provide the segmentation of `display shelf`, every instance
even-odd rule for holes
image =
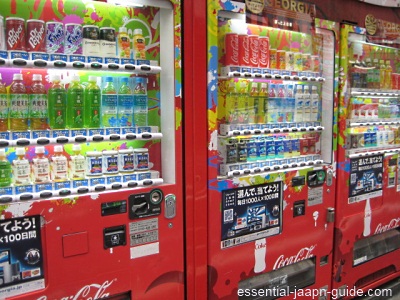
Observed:
[[[229,124],[222,124],[220,128],[220,135],[223,137],[233,137],[237,136],[256,135],[268,134],[283,133],[287,133],[294,132],[292,133],[303,132],[322,132],[325,128],[322,126],[298,126],[300,127],[292,126],[288,127],[294,123],[286,124],[288,125],[282,123],[283,128],[266,128],[260,129],[262,128],[250,129],[241,129],[243,130],[232,129]]]
[[[288,75],[275,74],[267,73],[262,74],[260,73],[238,72],[229,72],[224,76],[220,76],[219,79],[224,80],[234,78],[250,78],[259,79],[282,80],[301,81],[320,82],[324,82],[326,78],[320,77],[310,76]]]
[[[356,88],[351,88],[351,96],[362,96],[375,97],[373,96],[380,97],[390,97],[388,98],[398,97],[399,95],[399,91],[397,90],[370,89]]]
[[[395,153],[396,153],[400,152],[400,145],[390,145],[386,146],[375,147],[363,148],[359,148],[351,149],[346,151],[347,157],[352,158],[367,156],[378,154]]]
[[[400,119],[373,119],[367,120],[353,119],[349,119],[347,123],[347,127],[351,127],[351,128],[355,127],[368,126],[390,125],[400,125]]]

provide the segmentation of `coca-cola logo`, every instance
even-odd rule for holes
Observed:
[[[267,66],[268,64],[269,57],[268,53],[268,49],[269,45],[267,40],[266,39],[262,39],[260,43],[260,47],[259,56],[260,64],[264,66]]]
[[[232,50],[231,59],[234,63],[238,63],[239,61],[239,55],[238,50],[239,46],[238,43],[238,39],[232,38],[230,42],[231,48]]]
[[[398,227],[399,225],[400,227],[400,217],[398,218],[392,219],[388,224],[384,225],[381,224],[383,223],[379,223],[375,230],[375,234],[377,234],[382,233],[387,231]]]
[[[44,30],[45,30],[43,24],[38,31],[37,27],[32,30],[31,29],[29,39],[28,41],[31,47],[34,48],[40,43],[43,38]]]
[[[306,259],[311,258],[315,256],[312,252],[316,247],[316,245],[311,245],[313,246],[301,248],[296,255],[290,256],[291,257],[286,257],[283,255],[279,256],[274,265],[273,270],[275,270],[282,267],[296,263]]]
[[[247,39],[243,39],[242,47],[243,51],[243,60],[247,65],[250,61],[250,57],[249,46],[249,40]]]
[[[95,284],[97,283],[87,285],[82,287],[75,295],[65,296],[66,297],[61,297],[60,300],[80,300],[84,299],[89,300],[102,299],[106,298],[110,296],[110,293],[106,293],[106,289],[111,286],[114,281],[114,280],[109,281],[107,280],[102,284]],[[38,300],[48,300],[47,296],[43,296],[38,298],[36,299]]]
[[[12,48],[13,48],[15,44],[19,41],[21,34],[23,30],[23,29],[22,25],[19,25],[17,30],[15,30],[15,28],[10,29],[8,33],[8,36],[7,41],[11,49]]]
[[[252,65],[258,65],[258,59],[259,45],[259,41],[256,37],[256,39],[251,39],[250,45],[251,53],[250,61]]]
[[[258,249],[266,248],[266,243],[265,241],[263,242],[255,243],[255,250],[260,250]]]

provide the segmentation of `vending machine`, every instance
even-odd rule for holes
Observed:
[[[0,299],[17,299],[184,299],[183,207],[181,61],[181,1],[110,0],[101,2],[81,0],[25,0],[21,1],[2,1],[0,9],[0,203]]]
[[[398,157],[399,141],[399,74],[399,52],[397,48],[388,47],[389,35],[378,41],[380,24],[369,15],[366,19],[367,29],[345,24],[341,25],[339,130],[338,147],[338,180],[336,210],[333,286],[343,291],[343,297],[349,296],[344,291],[354,287],[365,290],[377,286],[399,276],[399,260],[400,234],[399,230],[400,210],[399,162]],[[373,44],[384,41],[386,45]]]
[[[314,289],[316,299],[325,299],[331,286],[332,259],[336,180],[335,157],[338,62],[338,24],[315,18],[315,6],[301,1],[282,2],[276,1],[209,1],[207,9],[208,23],[207,46],[208,60],[208,200],[207,204],[208,224],[208,299],[274,299],[280,297],[288,299],[309,299]]]

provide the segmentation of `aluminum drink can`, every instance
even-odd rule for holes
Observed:
[[[398,78],[400,75],[400,74],[394,73],[392,73],[391,76],[391,80],[392,84],[391,88],[395,90],[396,90],[400,89],[399,87],[399,83]]]
[[[249,66],[250,64],[250,55],[249,42],[249,38],[247,34],[240,34],[239,36],[238,34],[239,48],[238,46],[239,52],[239,65],[242,66]]]
[[[294,53],[290,51],[287,51],[285,55],[285,61],[286,69],[292,71],[294,70],[295,61],[294,58]]]
[[[277,69],[277,50],[275,49],[270,49],[269,54],[270,52],[270,68],[273,69]]]
[[[295,52],[294,55],[294,71],[303,71],[303,69],[302,54],[298,52]]]
[[[144,171],[149,169],[149,156],[148,149],[146,148],[136,148],[138,149],[134,149],[134,169],[137,171]]]
[[[225,48],[225,66],[239,66],[239,39],[237,34],[233,33],[227,33],[225,36],[224,44]]]
[[[45,26],[45,22],[41,20],[31,19],[27,21],[27,51],[30,52],[46,52],[46,39]]]
[[[63,54],[64,52],[64,34],[63,23],[59,22],[47,22],[46,25],[46,49],[47,53],[52,54],[56,53],[59,54]]]
[[[311,54],[305,53],[306,54],[302,54],[302,70],[305,71],[310,71],[311,69]]]
[[[277,53],[277,69],[284,70],[286,69],[286,51],[284,50],[278,50]]]
[[[259,65],[259,40],[258,36],[254,35],[249,35],[248,40],[249,38],[249,53],[250,59],[249,57],[250,66],[254,68],[258,67]]]
[[[10,17],[6,19],[6,42],[7,50],[11,50],[24,51],[26,50],[25,24],[24,19],[20,18]]]
[[[270,57],[269,42],[269,38],[267,37],[262,37],[264,36],[260,37],[259,38],[259,67],[262,68],[269,68],[270,64]]]
[[[316,73],[320,73],[320,61],[318,56],[311,56],[311,71]]]
[[[116,42],[116,38],[115,29],[111,27],[101,27],[100,30],[100,51],[103,57],[116,57],[117,53]]]
[[[83,53],[82,42],[83,36],[83,32],[82,25],[73,23],[67,23],[69,24],[65,24],[65,54],[77,54],[79,55]]]
[[[4,22],[4,20],[3,16],[1,16],[0,14],[0,50],[6,50],[5,31]]]
[[[83,54],[87,56],[90,55],[100,55],[100,48],[99,31],[99,27],[94,25],[87,25],[83,26]]]

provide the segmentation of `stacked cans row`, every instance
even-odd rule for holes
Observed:
[[[320,71],[320,64],[319,57],[306,53],[294,52],[274,49],[270,49],[270,45],[269,38],[265,36],[249,35],[245,34],[227,33],[224,40],[225,46],[225,66],[235,66],[255,68],[265,68],[295,71],[309,71],[319,73]]]
[[[360,98],[356,97],[351,99],[351,115],[350,113],[352,119],[362,120],[385,119],[392,119],[400,117],[400,101],[396,98],[386,99],[382,99],[374,98],[376,99],[366,98]]]
[[[352,149],[359,148],[378,147],[391,146],[395,145],[400,144],[400,136],[399,127],[391,127],[390,129],[386,129],[382,130],[372,131],[361,133],[352,133],[350,136],[350,148]]]
[[[65,24],[61,22],[45,22],[41,20],[32,19],[25,21],[24,19],[12,17],[6,18],[5,29],[3,26],[3,20],[1,16],[0,20],[0,50],[37,52],[50,54],[85,55],[90,55],[115,56],[116,52],[115,28],[105,27],[100,28],[94,25],[82,25],[73,23]],[[1,36],[5,36],[2,41]]]
[[[314,134],[310,134],[306,135],[296,136],[291,137],[278,135],[267,137],[252,138],[244,139],[230,139],[225,146],[226,147],[225,151],[226,155],[224,160],[226,164],[234,163],[238,163],[255,161],[259,161],[267,159],[288,158],[307,155],[313,155],[318,153],[317,146],[318,137]]]

